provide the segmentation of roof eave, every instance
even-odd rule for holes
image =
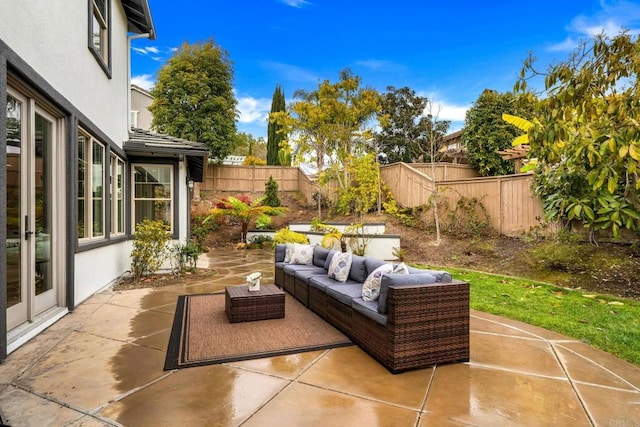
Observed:
[[[155,28],[152,17],[149,5],[148,0],[121,0],[128,22],[128,31],[137,34],[148,34],[149,39],[155,40],[156,36]]]

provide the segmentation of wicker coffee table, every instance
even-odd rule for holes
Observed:
[[[231,286],[225,288],[225,310],[228,318],[231,323],[253,321],[280,318],[285,317],[285,293],[279,288],[274,285],[261,285],[260,290],[249,292],[247,284],[242,286]]]

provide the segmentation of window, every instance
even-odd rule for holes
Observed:
[[[134,224],[138,223],[145,219],[156,220],[161,220],[170,226],[171,232],[173,232],[172,186],[173,180],[173,168],[171,165],[153,164],[138,164],[133,166],[134,170],[134,192],[133,196]]]
[[[80,131],[78,136],[78,239],[90,239],[104,237],[105,210],[104,206],[105,160],[105,150],[104,146],[84,131]]]
[[[89,22],[89,48],[97,59],[110,78],[110,70],[111,66],[110,55],[110,0],[89,0],[90,9]]]
[[[131,127],[136,128],[138,127],[138,111],[131,111],[130,119],[130,123]]]
[[[115,155],[111,154],[111,204],[112,208],[111,225],[111,235],[117,235],[124,234],[125,229],[124,200],[124,161]]]

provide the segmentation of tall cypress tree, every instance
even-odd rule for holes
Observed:
[[[267,156],[267,165],[280,165],[278,153],[280,149],[280,142],[285,139],[285,135],[279,132],[282,127],[281,125],[269,121],[268,125]],[[271,113],[280,112],[284,112],[286,107],[284,94],[279,84],[278,84],[275,89],[272,99]]]

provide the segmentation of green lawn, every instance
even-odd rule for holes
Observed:
[[[521,321],[569,336],[613,354],[634,364],[640,366],[640,302],[633,300],[575,290],[570,290],[530,280],[458,269],[446,268],[455,278],[469,283],[471,291],[470,308]]]

